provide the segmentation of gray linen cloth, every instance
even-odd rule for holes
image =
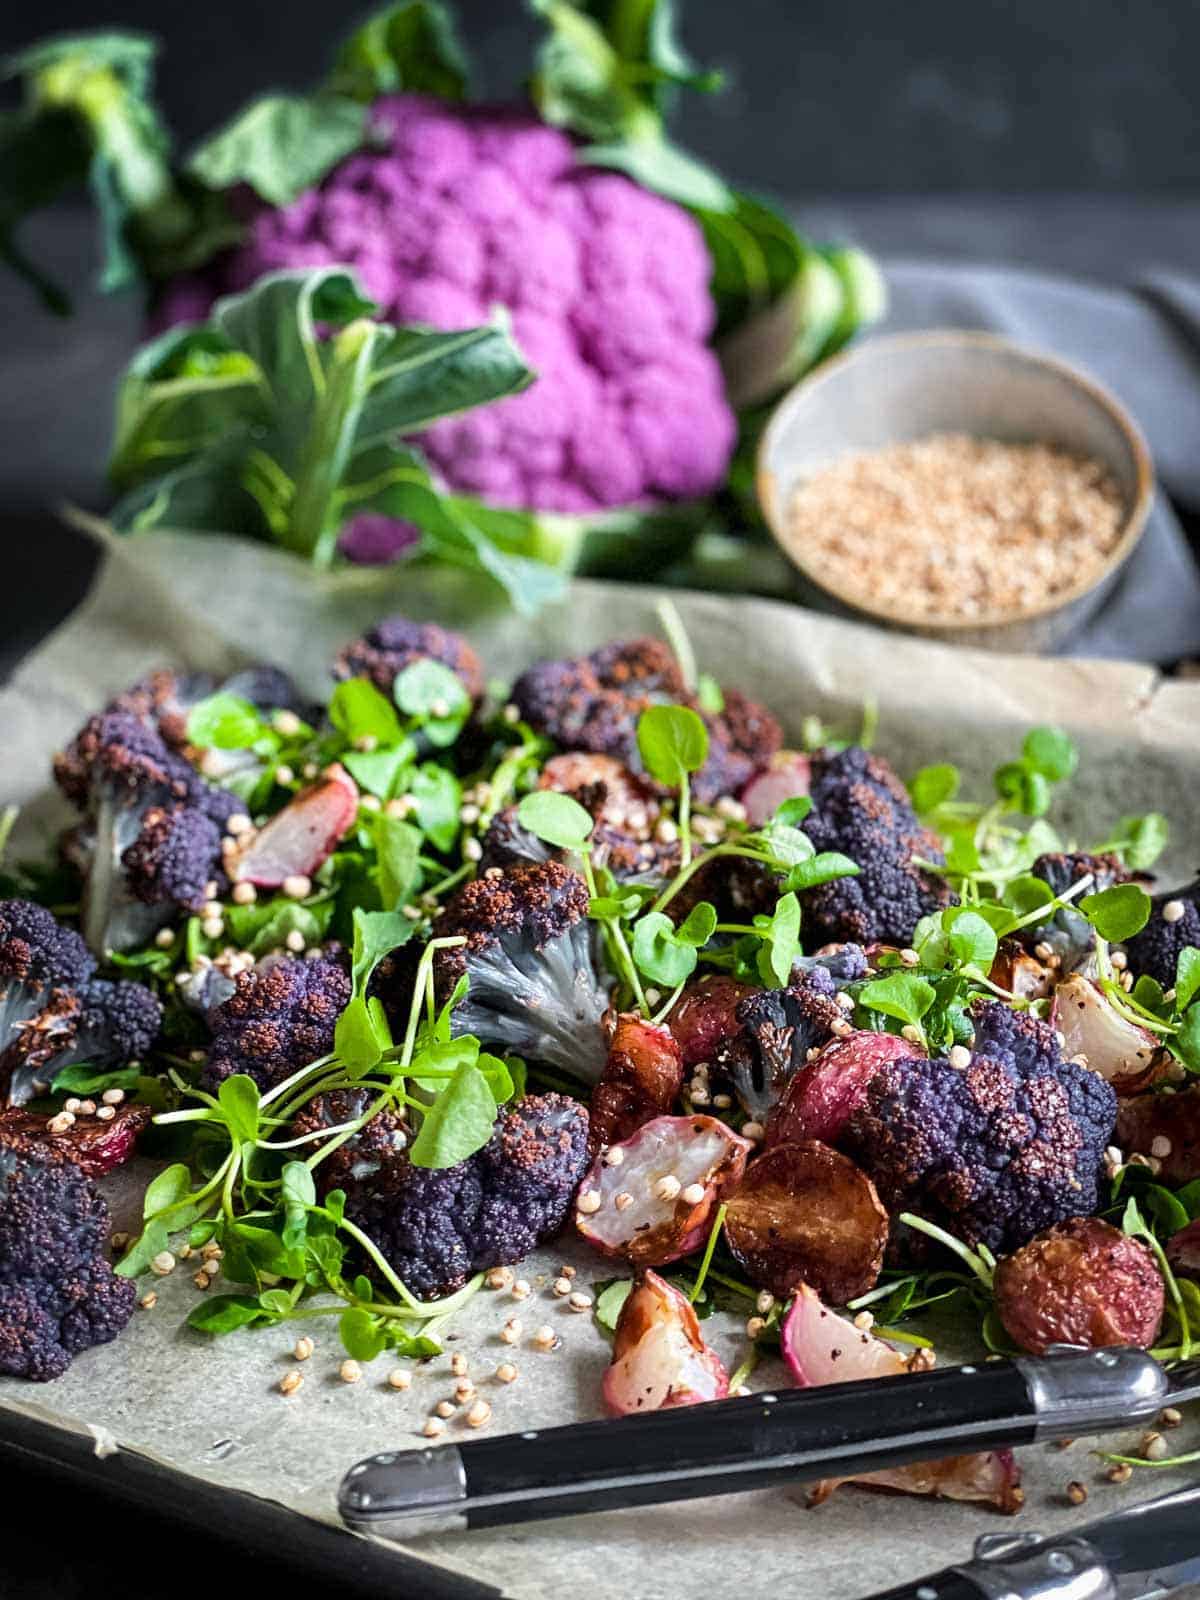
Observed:
[[[1162,272],[1131,290],[1011,268],[890,260],[885,263],[892,301],[882,331],[895,332],[942,327],[990,329],[1023,343],[1043,347],[1090,371],[1122,401],[1139,423],[1151,447],[1161,488],[1140,548],[1108,603],[1066,645],[1064,654],[1134,658],[1166,663],[1183,656],[1200,655],[1200,568],[1166,496],[1189,511],[1200,511],[1200,280]]]

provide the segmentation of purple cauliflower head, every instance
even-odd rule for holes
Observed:
[[[209,279],[178,279],[159,306],[159,324],[194,319],[218,293],[245,289],[268,271],[326,264],[350,264],[390,320],[448,330],[479,324],[497,304],[510,309],[516,340],[539,377],[526,392],[433,425],[421,443],[449,487],[496,504],[573,514],[705,495],[722,482],[734,443],[735,425],[717,362],[707,343],[716,314],[709,288],[711,263],[701,230],[684,209],[617,174],[578,165],[572,140],[522,111],[452,106],[412,94],[380,99],[374,109],[374,144],[344,161],[318,187],[282,209],[260,211],[243,242]],[[349,525],[342,546],[354,560],[392,559],[411,545],[411,530],[396,522],[391,540],[376,516]]]

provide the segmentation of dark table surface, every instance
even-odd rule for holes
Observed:
[[[74,323],[59,323],[37,312],[22,287],[0,276],[0,347],[5,351],[5,381],[0,387],[0,472],[9,572],[0,590],[0,672],[5,672],[82,598],[91,575],[87,555],[78,538],[57,524],[47,509],[67,497],[98,508],[103,505],[101,470],[109,435],[112,382],[138,333],[138,307],[130,300],[102,300],[86,291],[93,258],[90,222],[83,213],[64,212],[38,222],[39,244],[73,283],[80,299]],[[1197,269],[1200,199],[1043,196],[1035,199],[901,196],[838,198],[817,196],[792,208],[815,237],[851,237],[881,255],[1024,264],[1119,285],[1156,268]],[[183,1531],[147,1507],[136,1511],[87,1498],[0,1455],[5,1527],[0,1562],[0,1595],[30,1600],[67,1600],[137,1588],[183,1600],[229,1581],[228,1552],[217,1520],[205,1532]],[[336,1592],[302,1570],[285,1570],[274,1551],[238,1557],[237,1590],[284,1586],[298,1600]]]

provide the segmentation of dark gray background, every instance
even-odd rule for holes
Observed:
[[[901,191],[1195,190],[1200,180],[1200,123],[1196,115],[1196,74],[1200,53],[1200,7],[1183,0],[909,0],[684,0],[684,37],[698,61],[727,67],[731,83],[725,95],[685,107],[679,124],[683,138],[740,182],[793,195]],[[110,23],[155,31],[168,45],[161,72],[163,99],[184,143],[194,140],[253,93],[270,84],[301,86],[319,75],[329,59],[331,38],[364,9],[314,0],[275,4],[156,0],[50,0],[38,8],[11,5],[0,27],[0,47],[10,49],[47,30]],[[487,94],[510,96],[527,68],[537,30],[521,0],[460,0],[457,7]]]

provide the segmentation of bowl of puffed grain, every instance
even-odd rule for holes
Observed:
[[[950,642],[1024,652],[1053,650],[1077,630],[1114,587],[1143,534],[1155,489],[1150,453],[1137,425],[1116,399],[1090,376],[1051,355],[985,333],[941,330],[869,339],[819,368],[782,398],[759,445],[757,485],[760,503],[773,535],[797,571],[801,595],[842,612]]]

